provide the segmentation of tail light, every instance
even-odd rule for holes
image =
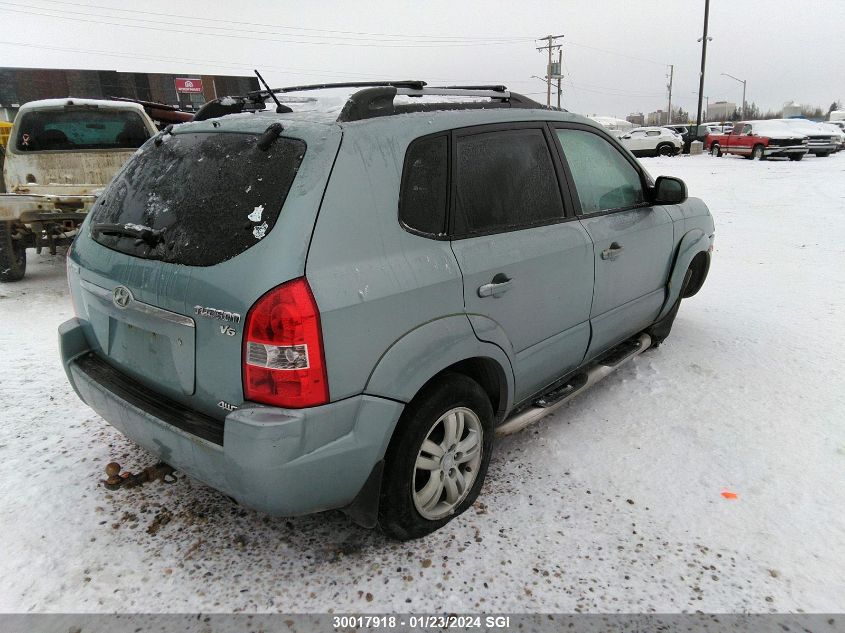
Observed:
[[[318,307],[306,278],[299,278],[270,290],[254,304],[247,315],[244,340],[243,365],[244,397],[248,400],[288,408],[301,408],[321,405],[328,402],[329,396]]]

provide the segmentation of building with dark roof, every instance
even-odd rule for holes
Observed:
[[[0,120],[12,121],[20,105],[30,101],[49,98],[77,97],[82,98],[101,98],[120,97],[176,105],[186,109],[197,109],[207,101],[227,95],[240,94],[259,89],[257,78],[252,76],[205,75],[189,73],[176,74],[121,72],[107,70],[41,69],[0,67]]]

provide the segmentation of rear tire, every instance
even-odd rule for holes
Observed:
[[[765,160],[766,158],[763,145],[758,144],[753,147],[752,152],[752,160],[754,159],[761,160]]]
[[[657,146],[656,151],[656,155],[661,156],[673,156],[675,148],[672,144],[668,143],[662,143]]]
[[[715,156],[716,157],[721,157],[722,155],[721,149],[718,143],[715,143],[711,145],[710,151],[711,155]]]
[[[789,154],[789,160],[795,162],[803,160],[804,154]]]
[[[12,282],[21,280],[25,276],[26,268],[26,249],[20,244],[20,240],[16,240],[12,238],[13,230],[11,222],[0,222],[0,282]]]
[[[477,382],[463,374],[447,373],[426,385],[405,409],[386,453],[379,509],[379,523],[382,530],[389,537],[400,540],[420,538],[438,529],[469,508],[476,499],[483,484],[493,446],[493,410],[487,394]]]
[[[820,152],[815,155],[818,157],[828,157],[830,154],[830,152]]]

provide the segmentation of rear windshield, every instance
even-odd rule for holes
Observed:
[[[94,206],[90,225],[92,235],[97,242],[112,249],[138,257],[194,266],[214,265],[236,256],[260,241],[273,229],[306,151],[305,143],[296,139],[278,138],[265,150],[258,148],[258,135],[235,133],[186,133],[164,136],[145,145],[121,170]]]
[[[16,147],[19,152],[36,151],[64,151],[130,149],[139,148],[151,135],[138,112],[130,111],[68,107],[60,110],[38,110],[23,113],[18,124]]]

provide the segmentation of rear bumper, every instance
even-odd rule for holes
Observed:
[[[232,497],[245,506],[279,516],[292,516],[345,507],[353,501],[375,466],[382,458],[404,405],[394,401],[367,395],[361,395],[316,408],[291,410],[251,404],[228,414],[223,424],[222,444],[205,439],[163,419],[144,406],[142,401],[114,391],[84,368],[83,358],[91,352],[78,319],[71,319],[60,326],[59,335],[62,360],[70,382],[81,399],[123,434],[166,463]]]

